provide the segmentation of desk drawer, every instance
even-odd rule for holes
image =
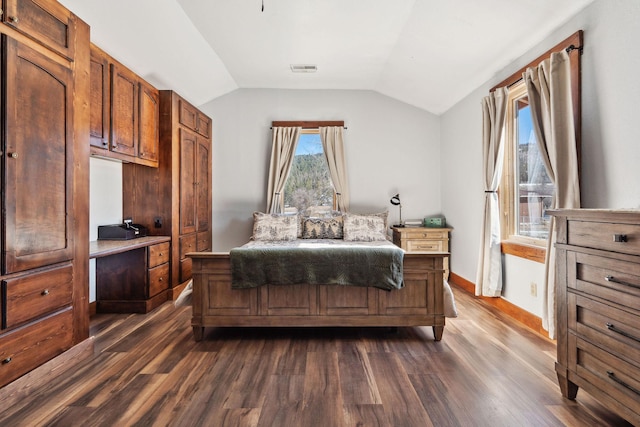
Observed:
[[[170,246],[169,242],[149,246],[149,267],[152,268],[157,266],[168,262],[170,254],[169,250]]]
[[[161,265],[154,268],[149,269],[149,278],[149,298],[168,288],[169,278],[169,265],[170,264],[166,263]]]
[[[6,299],[3,322],[3,328],[11,328],[27,321],[32,320],[52,312],[67,305],[71,305],[73,284],[73,269],[70,264],[59,268],[1,281]]]
[[[640,255],[640,225],[616,223],[568,220],[568,244],[577,246],[586,247],[628,254]],[[620,238],[624,237],[625,242],[619,242],[615,241],[617,235]]]
[[[73,339],[73,320],[72,311],[70,308],[60,313],[37,322],[15,330],[0,338],[0,387],[21,376],[35,367],[39,366],[71,347]]]

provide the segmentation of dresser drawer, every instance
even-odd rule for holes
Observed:
[[[589,342],[570,333],[569,338],[569,344],[572,349],[569,359],[569,368],[579,376],[581,381],[585,381],[591,386],[599,389],[617,404],[627,409],[623,410],[633,412],[633,416],[628,419],[640,417],[640,368],[614,356]]]
[[[149,246],[149,267],[152,268],[165,263],[169,261],[170,254],[169,250],[170,246],[169,242]]]
[[[73,269],[70,265],[2,281],[3,293],[6,297],[3,323],[3,328],[11,328],[25,322],[45,315],[67,305],[71,305],[73,284]]]
[[[637,311],[622,310],[614,306],[607,304],[573,293],[569,293],[568,298],[569,305],[568,310],[568,327],[579,337],[585,339],[597,346],[604,349],[629,362],[640,366],[640,317]]]
[[[567,252],[567,287],[631,308],[640,308],[640,264],[607,257],[613,254],[605,254],[599,256],[577,252]]]
[[[24,327],[14,330],[0,338],[0,386],[4,385],[70,348],[73,340],[73,319],[71,307],[60,313]]]
[[[180,237],[180,260],[184,260],[186,257],[186,253],[192,252],[196,252],[196,233]]]
[[[169,278],[169,265],[170,264],[166,263],[161,265],[154,268],[149,269],[148,273],[149,285],[149,298],[168,288]]]
[[[568,232],[567,243],[571,245],[599,249],[616,252],[636,255],[640,255],[640,225],[619,223],[597,222],[573,220],[569,220],[567,224]],[[622,242],[615,241],[616,238],[626,240]]]
[[[406,242],[407,252],[422,251],[443,251],[443,242],[435,240],[409,240]]]

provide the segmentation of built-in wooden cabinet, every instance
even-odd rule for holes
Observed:
[[[173,244],[171,250],[171,276],[170,297],[175,298],[191,278],[191,259],[186,257],[186,253],[211,250],[211,218],[212,214],[211,169],[211,119],[175,92],[161,90],[160,95],[160,137],[159,168],[153,169],[134,164],[123,164],[123,214],[148,227],[150,234],[171,236]]]
[[[556,277],[557,357],[556,370],[562,396],[574,400],[581,387],[604,405],[615,411],[634,425],[640,425],[640,211],[620,211],[576,209],[551,211],[556,220]]]
[[[2,59],[0,103],[4,118],[0,123],[1,142],[0,158],[2,221],[0,225],[1,264],[0,271],[0,387],[65,351],[88,337],[88,247],[78,242],[88,241],[88,133],[89,112],[85,107],[89,94],[89,27],[54,0],[5,0],[0,27]]]
[[[146,313],[156,308],[168,299],[168,291],[170,280],[170,265],[169,261],[171,252],[170,238],[166,236],[149,236],[126,241],[104,240],[93,241],[90,245],[92,258],[96,258],[96,312]]]
[[[104,157],[154,167],[158,166],[159,134],[159,94],[157,89],[95,45],[91,45],[91,152],[93,156]]]

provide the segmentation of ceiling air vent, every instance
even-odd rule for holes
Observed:
[[[308,64],[291,64],[290,67],[292,72],[297,73],[312,73],[317,71],[317,67],[316,65]]]

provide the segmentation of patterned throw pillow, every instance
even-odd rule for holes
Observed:
[[[386,221],[387,213],[380,214],[365,215],[347,214],[344,215],[344,225],[343,229],[345,241],[382,241],[387,240],[386,233]]]
[[[299,220],[298,215],[276,214],[269,214],[258,212],[254,212],[253,217],[254,220],[252,240],[265,241],[285,241],[296,240],[298,234]]]
[[[303,233],[302,238],[307,239],[343,239],[343,218],[342,215],[328,218],[305,218],[304,221]]]

